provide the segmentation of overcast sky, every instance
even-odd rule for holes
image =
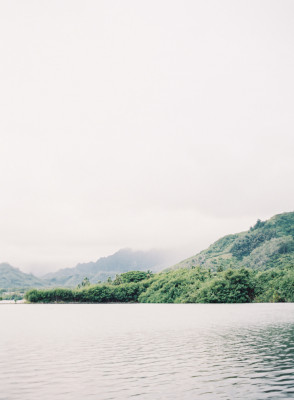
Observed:
[[[275,214],[294,210],[294,72],[294,2],[290,0],[263,1],[157,0],[94,0],[42,1],[2,0],[0,6],[0,262],[6,261],[26,272],[40,273],[97,259],[110,254],[123,247],[138,249],[161,248],[174,250],[179,258],[191,256],[225,234],[246,230],[259,218],[265,219]]]

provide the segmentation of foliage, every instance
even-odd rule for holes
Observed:
[[[212,244],[209,248],[177,265],[175,269],[171,269],[161,273],[153,274],[149,271],[129,271],[121,274],[117,274],[114,280],[110,277],[106,283],[91,285],[85,279],[78,289],[70,289],[32,290],[26,293],[25,298],[31,302],[95,302],[99,303],[112,302],[174,303],[233,303],[256,302],[294,302],[294,212],[277,215],[267,221],[258,221],[249,231],[233,235],[229,235]]]
[[[257,231],[253,231],[240,238],[236,240],[231,249],[232,255],[238,259],[242,259],[244,256],[248,256],[252,251],[261,245],[266,241],[271,240],[275,235],[275,230],[269,230],[263,231],[259,230]]]
[[[90,282],[88,278],[86,276],[80,284],[78,284],[77,288],[80,289],[78,288],[90,286],[91,283]]]
[[[199,267],[188,269],[180,269],[163,273],[155,274],[150,278],[135,282],[105,284],[100,284],[82,287],[78,289],[56,288],[57,289],[39,290],[35,289],[28,291],[25,295],[26,301],[43,303],[66,302],[95,303],[124,302],[159,303],[237,303],[260,302],[294,302],[294,263],[286,268],[274,268],[264,271],[258,271],[254,269],[244,268],[234,269],[230,268],[223,271],[215,272]]]
[[[225,252],[229,245],[230,247],[238,237],[238,235],[236,234],[230,234],[232,235],[228,235],[218,240],[210,246],[208,250],[207,249],[207,254],[215,255],[216,254],[221,254]]]
[[[12,289],[8,290],[4,289],[0,289],[0,300],[21,300],[24,298],[24,294],[25,290],[17,289]]]
[[[121,276],[122,283],[138,282],[147,279],[149,279],[152,275],[151,271],[146,271],[148,272],[142,271],[130,271],[128,272],[123,273],[119,276]]]
[[[198,267],[191,269],[181,269],[155,275],[153,282],[139,298],[139,302],[154,303],[178,303],[187,302],[189,298],[189,293],[196,291],[205,280],[209,278],[209,273],[207,270]]]
[[[230,269],[219,274],[212,279],[206,282],[194,295],[190,297],[191,301],[199,303],[242,303],[251,302],[254,297],[254,285],[252,279],[252,274],[250,270],[244,268],[239,270],[234,270]]]
[[[256,223],[253,227],[250,227],[250,231],[251,231],[261,228],[265,225],[266,221],[261,221],[259,218]]]
[[[29,291],[25,294],[25,298],[28,302],[37,303],[71,302],[72,303],[76,302],[85,303],[97,303],[120,302],[133,302],[137,301],[139,296],[146,287],[146,283],[142,282],[137,283],[131,282],[131,283],[119,285],[119,286],[107,284],[99,284],[76,289],[61,288],[44,290],[38,290],[34,289]]]
[[[287,268],[283,270],[277,269],[271,269],[267,271],[261,272],[256,275],[255,282],[255,302],[294,302],[294,267],[292,268]]]
[[[294,260],[294,212],[290,212],[277,215],[266,221],[258,220],[255,225],[245,232],[238,233],[233,235],[228,235],[218,240],[206,249],[195,255],[167,269],[172,270],[179,268],[190,268],[197,265],[216,271],[220,268],[223,269],[247,267],[262,270],[278,266],[283,267],[289,263],[289,259]]]
[[[292,251],[292,247],[294,244],[294,239],[290,236],[283,236],[285,237],[274,238],[266,241],[258,247],[253,250],[249,256],[243,258],[242,263],[245,267],[256,269],[267,269],[266,265],[271,260],[273,256],[278,255],[285,254],[289,251]]]

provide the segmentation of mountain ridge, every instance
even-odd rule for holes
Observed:
[[[0,264],[0,278],[0,288],[4,289],[17,288],[42,287],[62,286],[69,287],[76,287],[86,276],[92,284],[101,281],[106,281],[109,277],[112,279],[116,276],[114,275],[133,270],[150,270],[157,271],[165,267],[164,262],[164,252],[158,250],[140,251],[142,250],[135,251],[129,248],[120,249],[120,250],[109,256],[99,258],[96,262],[79,263],[74,267],[61,269],[55,272],[52,272],[40,277],[25,273],[14,267],[6,263]]]
[[[288,212],[277,214],[265,221],[257,220],[256,224],[248,230],[238,233],[226,235],[213,243],[206,249],[168,268],[167,270],[182,268],[191,268],[199,265],[214,270],[230,267],[248,267],[263,270],[290,262],[294,262],[294,212]]]
[[[109,256],[99,258],[96,262],[80,263],[75,266],[75,267],[62,269],[45,275],[41,278],[53,284],[68,286],[75,286],[81,282],[86,275],[92,284],[101,281],[106,280],[110,277],[112,280],[116,274],[130,271],[135,269],[140,271],[150,269],[157,270],[163,268],[164,258],[163,252],[156,250],[143,251],[139,250],[135,251],[129,248],[121,249]]]
[[[38,278],[32,274],[28,274],[21,271],[18,268],[14,267],[7,263],[0,263],[0,288],[4,289],[21,288],[42,287],[46,286],[42,279]]]

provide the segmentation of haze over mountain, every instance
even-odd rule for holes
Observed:
[[[62,269],[53,273],[49,273],[42,277],[36,277],[32,274],[26,274],[6,263],[0,264],[0,288],[10,289],[15,288],[20,288],[60,286],[74,287],[80,283],[86,276],[92,284],[100,281],[104,281],[109,278],[114,278],[116,274],[134,270],[146,271],[151,269],[153,273],[168,266],[168,263],[165,252],[157,250],[141,251],[134,251],[130,249],[121,249],[112,255],[100,258],[95,262],[81,263],[75,267]]]
[[[47,290],[38,290],[34,289],[26,293],[25,297],[28,301],[45,303],[56,302],[80,302],[107,303],[120,302],[175,303],[239,303],[262,302],[294,302],[294,212],[276,215],[267,221],[258,220],[248,231],[225,236],[197,255],[186,260],[171,268],[155,274],[149,272],[135,271],[118,274],[113,281],[103,282],[91,286],[86,278],[82,283],[72,290],[68,288],[55,288]]]
[[[7,289],[22,288],[39,287],[46,286],[47,283],[31,274],[24,273],[17,268],[13,267],[7,263],[0,263],[0,288]]]
[[[25,1],[0,1],[1,56],[0,181],[0,229],[1,259],[22,267],[24,271],[40,274],[75,265],[82,260],[93,260],[126,247],[138,249],[187,247],[180,260],[197,253],[226,233],[245,230],[258,218],[263,219],[292,208],[294,203],[294,185],[290,183],[294,172],[293,154],[294,142],[294,73],[294,2],[289,0],[279,1],[216,1],[108,1],[104,0]]]
[[[157,250],[143,251],[134,251],[130,249],[122,249],[117,252],[107,257],[99,258],[96,262],[82,263],[73,268],[62,269],[56,272],[47,274],[42,278],[53,285],[74,286],[78,284],[86,277],[93,283],[106,280],[108,277],[113,278],[118,274],[133,270],[146,270],[150,269],[154,272],[158,271],[166,266],[166,258],[163,252]]]
[[[294,264],[294,212],[281,213],[265,221],[258,220],[256,224],[247,231],[228,235],[223,237],[201,252],[166,269],[192,268],[198,265],[213,270],[217,270],[229,268],[249,267],[253,269],[264,270],[275,267],[283,267]],[[61,269],[56,272],[46,274],[42,278],[38,278],[31,274],[26,274],[8,264],[0,264],[0,288],[22,288],[48,286],[55,286],[76,287],[86,276],[92,284],[101,281],[106,281],[108,277],[113,278],[118,274],[133,270],[158,272],[169,265],[166,253],[158,250],[142,251],[134,251],[130,249],[121,249],[112,255],[100,258],[95,262],[81,263],[72,268]]]

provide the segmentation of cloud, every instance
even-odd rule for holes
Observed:
[[[246,229],[258,218],[264,219],[276,213],[292,210],[294,191],[290,178],[293,174],[293,25],[289,16],[293,11],[293,2],[262,1],[254,4],[225,2],[150,2],[146,5],[135,1],[117,2],[64,2],[64,7],[54,0],[48,5],[33,3],[24,6],[18,1],[18,12],[11,3],[1,4],[0,33],[7,38],[2,48],[0,103],[3,117],[0,122],[0,234],[2,258],[27,269],[63,267],[109,254],[121,247],[145,248],[150,247],[178,248],[180,253],[196,252],[223,234]]]

